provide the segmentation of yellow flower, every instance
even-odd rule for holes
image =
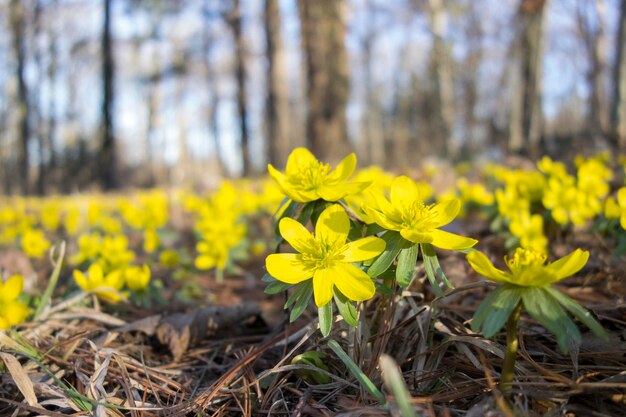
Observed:
[[[78,270],[73,270],[73,276],[76,283],[79,287],[85,291],[90,291],[94,293],[100,298],[114,303],[119,301],[124,297],[120,292],[124,284],[124,275],[121,270],[115,270],[105,275],[101,266],[97,263],[91,265],[88,270],[86,275],[82,272]]]
[[[78,244],[79,252],[70,259],[73,264],[79,264],[83,262],[95,259],[99,255],[101,251],[102,245],[102,239],[99,233],[93,233],[91,234],[84,234],[80,236],[78,240]]]
[[[142,267],[136,266],[132,266],[128,268],[124,271],[127,287],[134,291],[141,291],[145,289],[148,285],[150,281],[151,277],[151,272],[148,266],[144,264]]]
[[[353,172],[356,166],[356,155],[353,153],[344,158],[332,172],[330,165],[319,162],[312,153],[305,148],[295,148],[288,158],[284,174],[275,169],[272,165],[268,165],[268,170],[270,175],[288,197],[298,202],[304,203],[322,199],[329,201],[336,201],[350,194],[360,192],[368,186],[369,182],[359,182],[347,183],[346,181]]]
[[[617,197],[618,203],[620,210],[620,223],[622,228],[626,230],[626,187],[622,187],[622,188],[618,190]]]
[[[28,307],[17,299],[22,292],[24,279],[22,275],[18,275],[16,274],[7,279],[4,284],[0,278],[0,330],[9,328],[24,321],[28,315]]]
[[[128,240],[126,236],[122,235],[117,235],[115,236],[105,236],[102,241],[101,255],[103,260],[109,269],[115,269],[126,266],[134,259],[135,255],[133,251],[128,249]]]
[[[473,269],[481,275],[495,282],[511,284],[524,287],[539,287],[548,285],[568,277],[578,272],[588,262],[589,252],[577,249],[568,255],[552,263],[545,264],[547,257],[545,253],[523,248],[517,248],[512,258],[504,258],[510,272],[506,272],[496,268],[484,253],[475,251],[468,254],[467,259]]]
[[[314,236],[300,223],[290,218],[283,218],[278,225],[282,237],[299,253],[289,254],[271,254],[266,259],[266,267],[269,274],[278,280],[290,284],[296,284],[312,278],[315,303],[319,308],[325,305],[332,299],[334,286],[349,299],[355,301],[363,301],[375,296],[375,287],[373,281],[366,273],[352,263],[373,259],[385,250],[385,241],[376,237],[368,237],[350,243],[346,243],[350,227],[350,221],[344,209],[339,205],[335,204],[324,210],[320,216],[316,225]]]
[[[520,212],[518,216],[514,217],[511,222],[510,227],[511,234],[519,238],[521,247],[535,250],[539,252],[545,252],[547,247],[548,241],[543,231],[543,218],[538,214],[532,215],[527,212]]]
[[[173,268],[177,266],[180,262],[180,258],[177,252],[173,250],[164,250],[159,257],[159,263],[166,268]]]
[[[41,258],[50,247],[50,242],[47,240],[42,231],[29,229],[23,235],[21,241],[21,245],[23,250],[27,256],[34,258]]]
[[[476,240],[444,231],[439,228],[448,224],[456,217],[460,209],[460,203],[458,199],[453,199],[429,205],[425,205],[420,195],[418,186],[414,181],[404,175],[393,180],[391,187],[390,202],[380,194],[376,194],[375,202],[370,206],[363,207],[367,214],[379,225],[389,230],[399,231],[403,238],[414,243],[428,243],[443,249],[460,250],[467,249],[477,244]]]
[[[158,233],[153,229],[148,229],[144,231],[144,239],[143,248],[146,253],[152,253],[158,249],[160,243],[160,239]]]

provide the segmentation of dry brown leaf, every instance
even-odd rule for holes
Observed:
[[[4,352],[0,352],[0,357],[4,362],[16,385],[29,405],[35,407],[39,407],[39,403],[35,394],[32,382],[20,363],[14,356]]]
[[[175,360],[179,360],[191,345],[201,340],[214,335],[221,330],[232,329],[246,320],[260,314],[260,307],[254,303],[243,303],[235,306],[216,306],[194,310],[188,313],[176,313],[167,316],[157,315],[148,317],[128,324],[117,329],[118,332],[140,331],[149,335],[156,335],[159,342],[168,346]]]

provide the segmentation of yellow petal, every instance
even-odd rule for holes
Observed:
[[[577,248],[576,250],[562,258],[546,266],[546,270],[547,270],[555,275],[555,282],[573,275],[582,269],[589,259],[589,252]]]
[[[0,330],[8,329],[10,326],[9,322],[1,315],[0,316]]]
[[[319,269],[315,271],[313,278],[314,299],[317,306],[321,307],[325,305],[332,299],[333,289],[333,278],[335,274],[335,270],[328,268],[324,269]]]
[[[22,275],[16,274],[7,279],[1,289],[0,298],[0,302],[8,303],[14,300],[19,296],[23,289],[23,285],[24,279]]]
[[[487,257],[486,255],[481,252],[475,251],[467,254],[467,259],[471,267],[480,275],[493,281],[502,283],[511,281],[511,275],[495,267]]]
[[[323,242],[328,245],[339,247],[345,243],[350,229],[350,222],[348,216],[342,206],[338,204],[334,204],[324,210],[319,217],[315,228],[316,240]]]
[[[95,285],[99,285],[104,279],[104,274],[102,268],[99,264],[95,263],[91,265],[90,266],[87,272],[89,276],[89,280]]]
[[[401,209],[408,206],[417,201],[421,201],[418,188],[415,182],[406,176],[399,176],[392,181],[390,199],[392,205]]]
[[[14,301],[7,304],[4,308],[4,316],[9,325],[9,327],[20,323],[26,320],[29,312],[28,307],[24,304],[18,301]]]
[[[316,245],[314,237],[311,234],[302,224],[295,220],[287,217],[284,217],[279,224],[279,230],[282,237],[297,251],[301,253],[311,253],[314,249]]]
[[[80,271],[78,270],[74,270],[73,273],[73,277],[76,283],[79,287],[85,291],[89,291],[92,289],[90,283],[89,279]]]
[[[288,157],[285,171],[288,176],[292,173],[297,173],[301,167],[305,167],[314,164],[318,162],[317,158],[307,149],[303,147],[299,147],[294,149]]]
[[[617,200],[619,205],[622,209],[626,208],[626,187],[623,187],[619,189],[617,193]]]
[[[104,285],[108,287],[112,288],[116,290],[120,290],[123,286],[125,281],[124,276],[121,270],[114,270],[108,274],[104,280]]]
[[[343,254],[345,262],[359,262],[371,259],[377,256],[384,251],[386,244],[384,240],[377,237],[367,237],[353,242],[351,242],[345,245],[341,252]]]
[[[343,186],[336,184],[331,184],[329,185],[323,185],[318,188],[317,192],[318,196],[325,200],[330,202],[334,202],[339,200],[344,197],[348,193]]]
[[[461,205],[459,199],[452,199],[445,201],[441,202],[434,205],[431,210],[438,215],[437,216],[434,227],[440,227],[449,224],[458,214],[460,210]]]
[[[401,224],[393,221],[393,219],[388,216],[384,213],[376,209],[372,208],[368,206],[362,206],[367,215],[377,224],[388,230],[400,230]]]
[[[271,254],[266,259],[266,269],[271,276],[280,281],[290,284],[295,284],[311,278],[313,276],[314,270],[306,265],[301,260],[301,256],[297,254]]]
[[[373,297],[375,293],[375,286],[371,278],[362,270],[350,264],[342,263],[338,263],[332,268],[334,276],[335,276],[334,283],[341,292],[349,299],[355,301],[364,301]]]
[[[206,255],[201,255],[196,258],[194,263],[196,267],[197,268],[201,270],[206,270],[210,269],[214,267],[216,263],[214,258]]]
[[[432,237],[432,241],[430,242],[433,246],[438,247],[442,249],[457,250],[461,250],[470,248],[474,246],[478,241],[474,239],[435,229],[430,233]]]
[[[357,162],[357,158],[355,153],[351,153],[343,159],[331,173],[329,173],[328,178],[329,180],[336,181],[340,182],[346,180],[354,171],[356,167]]]
[[[433,239],[432,233],[428,232],[428,233],[422,231],[418,231],[413,229],[403,229],[399,231],[403,238],[411,242],[416,243],[432,243]]]

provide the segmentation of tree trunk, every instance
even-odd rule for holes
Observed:
[[[542,89],[541,85],[542,73],[543,38],[544,16],[547,0],[521,0],[518,12],[519,35],[516,54],[519,60],[519,68],[512,78],[514,83],[512,94],[512,113],[511,117],[509,151],[519,154],[529,154],[534,157],[538,156],[540,151],[539,147],[542,125]]]
[[[613,89],[615,93],[612,104],[611,115],[612,127],[618,148],[622,150],[626,149],[626,0],[621,0],[619,17],[618,32],[616,42],[616,60],[613,72]]]
[[[290,114],[287,90],[287,72],[285,66],[285,56],[280,34],[281,28],[278,0],[265,0],[265,25],[268,65],[268,92],[266,104],[267,120],[267,139],[268,161],[276,166],[284,166],[291,147],[289,127]]]
[[[301,28],[301,37],[306,58],[307,86],[307,97],[308,107],[306,141],[308,147],[322,160],[333,162],[345,155],[351,147],[347,138],[346,108],[349,94],[348,64],[345,43],[344,0],[298,0]]]
[[[365,78],[366,99],[365,108],[363,115],[364,143],[365,141],[364,152],[365,159],[368,164],[374,164],[382,167],[386,165],[387,154],[385,144],[385,139],[382,128],[382,123],[380,99],[380,94],[374,82],[374,69],[373,50],[376,33],[374,28],[375,24],[375,16],[376,12],[372,0],[367,0],[367,13],[368,19],[366,24],[368,29],[363,42],[363,55]]]
[[[436,84],[438,100],[438,128],[440,139],[440,153],[444,156],[454,156],[456,144],[453,143],[453,131],[455,119],[455,112],[453,75],[450,63],[451,59],[445,39],[447,28],[447,20],[445,7],[442,0],[429,0],[429,17],[431,29],[433,37],[432,69],[436,79]]]
[[[20,189],[23,194],[29,194],[29,164],[28,145],[30,133],[29,116],[28,88],[25,78],[26,55],[25,46],[25,11],[23,2],[20,0],[11,0],[10,5],[10,24],[13,37],[12,42],[13,53],[16,61],[15,74],[17,81],[17,91],[15,107],[17,112],[18,136],[18,168]]]
[[[577,11],[577,15],[578,27],[588,56],[589,66],[587,76],[590,92],[588,106],[588,126],[590,131],[594,137],[601,137],[608,131],[609,125],[609,111],[606,96],[605,74],[606,60],[606,41],[605,37],[606,15],[605,4],[603,0],[596,0],[592,2],[579,0]],[[589,23],[589,14],[586,6],[592,3],[594,5],[597,22],[597,26],[595,27]]]
[[[56,181],[59,178],[56,173],[57,165],[57,160],[55,147],[57,122],[56,115],[56,97],[57,75],[57,59],[58,54],[56,25],[50,29],[49,36],[49,46],[48,50],[49,56],[49,61],[47,69],[47,77],[50,88],[50,92],[47,105],[48,121],[46,140],[49,153],[49,172],[51,172]],[[50,6],[56,15],[57,12],[58,0],[53,0]]]
[[[228,20],[234,35],[235,51],[235,72],[237,88],[237,105],[239,116],[240,138],[240,143],[242,159],[243,176],[249,176],[252,172],[250,156],[247,120],[247,101],[245,83],[246,79],[245,68],[245,58],[244,41],[242,31],[242,20],[240,6],[240,0],[233,0],[233,5],[231,13]]]
[[[103,100],[102,98],[101,144],[100,155],[98,156],[99,164],[99,178],[103,189],[110,190],[116,187],[116,173],[117,165],[114,132],[114,89],[113,85],[114,79],[114,66],[112,46],[111,25],[111,12],[112,0],[103,0],[104,15],[101,39],[102,75]]]

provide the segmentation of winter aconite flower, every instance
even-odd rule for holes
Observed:
[[[325,305],[333,298],[333,288],[336,287],[347,298],[354,301],[363,301],[373,297],[375,290],[374,282],[366,273],[352,263],[373,259],[385,250],[385,241],[376,237],[369,237],[346,243],[350,227],[350,220],[342,206],[335,204],[325,209],[321,214],[316,224],[314,236],[302,224],[290,218],[283,218],[279,224],[280,234],[299,253],[289,254],[272,254],[267,257],[266,264],[268,273],[278,280],[290,284],[296,284],[312,278],[315,303],[319,308]]]
[[[269,174],[276,182],[284,193],[291,199],[297,202],[305,203],[321,199],[334,202],[350,194],[358,193],[368,186],[369,182],[347,182],[348,177],[354,172],[357,162],[354,152],[342,160],[333,171],[329,164],[324,164],[317,160],[313,154],[305,148],[295,148],[288,158],[284,174],[275,169],[272,165],[268,165]]]
[[[576,325],[566,313],[569,312],[587,326],[599,337],[606,339],[607,335],[598,322],[580,305],[550,285],[574,274],[581,270],[588,260],[589,252],[577,249],[566,256],[552,263],[546,263],[547,254],[529,249],[518,248],[512,257],[505,259],[509,272],[496,268],[483,253],[475,251],[468,254],[467,258],[472,268],[481,275],[501,285],[483,301],[473,317],[471,326],[474,331],[481,330],[487,339],[494,336],[507,321],[507,358],[505,362],[509,364],[503,372],[503,381],[510,382],[513,374],[513,364],[518,344],[512,342],[516,337],[516,329],[520,311],[525,310],[538,322],[556,336],[559,348],[566,353],[572,346],[581,343],[581,335]]]
[[[151,277],[151,272],[148,266],[144,264],[142,267],[136,266],[127,267],[124,273],[127,287],[134,291],[140,292],[146,289],[150,281]]]
[[[26,255],[32,258],[41,258],[50,247],[50,242],[46,238],[43,232],[39,230],[35,230],[29,229],[22,235],[21,245]]]
[[[548,285],[568,277],[578,272],[586,263],[589,257],[589,252],[578,249],[566,256],[552,263],[546,264],[547,255],[543,252],[530,249],[518,248],[512,257],[505,260],[510,272],[503,271],[495,267],[483,253],[476,251],[468,254],[467,258],[473,269],[481,275],[495,282],[511,284],[526,287],[535,287]]]
[[[476,244],[476,240],[444,231],[439,228],[448,224],[458,215],[460,208],[460,203],[458,199],[452,199],[429,205],[425,204],[420,194],[418,185],[412,180],[405,176],[399,176],[392,182],[389,202],[382,194],[377,194],[373,204],[364,207],[367,214],[379,225],[389,230],[398,231],[404,239],[414,243],[427,243],[443,249],[461,250],[470,248]]]
[[[88,270],[86,275],[82,272],[78,270],[73,270],[73,276],[76,283],[81,289],[95,293],[98,297],[114,303],[120,301],[122,298],[120,291],[124,285],[124,275],[121,270],[114,270],[105,275],[101,265],[96,263],[91,265]]]
[[[9,278],[4,283],[0,278],[0,330],[9,328],[24,321],[28,315],[28,309],[26,305],[16,299],[22,292],[24,280],[23,276],[15,274]]]

